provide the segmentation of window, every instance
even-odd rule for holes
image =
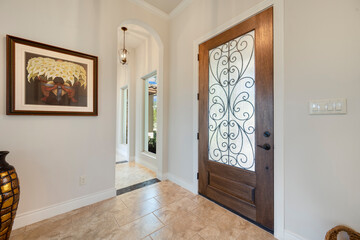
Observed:
[[[144,112],[144,139],[144,151],[149,152],[156,154],[156,145],[157,123],[157,80],[156,71],[145,78],[145,88],[144,86],[145,91]]]

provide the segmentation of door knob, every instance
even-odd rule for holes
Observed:
[[[265,136],[263,137],[267,137],[267,138],[271,136],[271,133],[269,131],[265,131],[263,135]]]
[[[268,151],[269,149],[270,151],[271,147],[269,144],[264,144],[262,145],[256,145],[259,147],[263,149]]]

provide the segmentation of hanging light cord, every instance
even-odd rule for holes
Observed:
[[[123,37],[123,49],[125,49],[125,31],[127,30],[123,29],[124,32]]]

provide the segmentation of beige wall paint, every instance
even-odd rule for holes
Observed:
[[[360,159],[358,150],[360,129],[359,123],[360,115],[360,26],[360,1],[356,0],[330,1],[326,0],[306,1],[286,0],[285,5],[285,195],[285,215],[286,228],[308,239],[323,239],[326,231],[338,224],[346,224],[360,231],[360,173]],[[309,99],[330,98],[345,97],[348,101],[348,114],[335,116],[308,116],[308,104]]]
[[[117,56],[117,29],[120,23],[128,19],[137,19],[145,22],[158,32],[167,49],[168,22],[125,0],[55,0],[51,1],[43,0],[18,0],[12,1],[0,0],[0,56],[2,60],[0,66],[0,95],[2,99],[0,106],[0,148],[11,152],[7,160],[16,167],[21,181],[21,199],[19,207],[18,216],[25,213],[105,190],[114,188],[115,139]],[[5,34],[9,34],[94,55],[99,56],[99,117],[63,117],[41,116],[5,116],[5,109]],[[79,175],[86,175],[88,184],[79,187]],[[165,76],[168,61],[165,55]]]

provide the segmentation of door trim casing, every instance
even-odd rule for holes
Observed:
[[[197,57],[198,53],[198,48],[200,44],[225,31],[254,15],[259,13],[270,7],[274,8],[273,24],[274,30],[274,103],[274,132],[276,133],[274,139],[274,226],[274,236],[279,239],[284,239],[285,223],[285,207],[284,203],[285,193],[284,185],[285,180],[284,167],[284,83],[284,0],[266,0],[241,13],[236,17],[214,29],[214,30],[197,39],[193,43],[193,85],[193,97],[193,133],[194,137],[192,146],[198,146],[198,140],[195,138],[198,131],[198,119],[199,115],[198,108],[198,101],[196,97],[198,91],[199,77],[199,73]],[[198,180],[195,178],[198,171],[198,148],[194,147],[193,154],[193,183],[191,187],[192,192],[198,193]]]

